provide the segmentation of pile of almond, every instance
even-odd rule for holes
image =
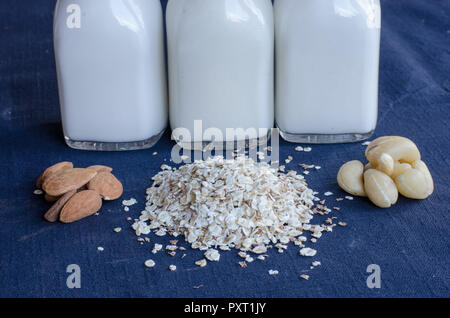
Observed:
[[[100,210],[102,205],[102,200],[114,200],[119,198],[123,192],[123,187],[120,181],[111,173],[113,169],[109,167],[101,165],[97,165],[84,168],[74,168],[73,162],[60,162],[46,169],[36,181],[36,185],[38,189],[42,189],[45,193],[45,200],[49,202],[54,202],[53,206],[45,213],[44,218],[50,222],[55,222],[58,220],[64,223],[70,223],[94,214]]]

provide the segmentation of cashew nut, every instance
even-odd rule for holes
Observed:
[[[370,143],[366,150],[365,155],[369,162],[364,166],[360,161],[356,160],[348,162],[341,167],[338,173],[337,180],[340,187],[345,191],[353,195],[362,196],[366,196],[377,206],[383,208],[388,208],[397,202],[399,193],[408,198],[415,199],[425,199],[433,193],[434,189],[434,184],[433,179],[427,166],[421,159],[421,155],[416,145],[408,138],[397,136],[385,136],[377,139]]]
[[[407,170],[412,168],[410,164],[406,163],[404,163],[396,162],[394,165],[394,170],[392,174],[391,173],[391,178],[394,179],[398,176],[402,174]]]
[[[337,176],[337,180],[339,185],[342,189],[350,194],[358,196],[366,196],[364,188],[363,176],[364,168],[363,164],[359,160],[355,160],[346,163],[341,167],[339,171]]]
[[[365,154],[368,160],[373,166],[377,167],[381,165],[383,167],[387,166],[387,172],[389,172],[391,168],[390,158],[382,154],[390,155],[394,162],[407,163],[412,164],[414,161],[422,159],[420,153],[416,145],[408,138],[397,136],[388,136],[379,138],[370,143],[366,150]]]
[[[374,169],[368,169],[364,174],[364,185],[367,195],[372,202],[376,205],[381,208],[388,208],[397,202],[398,198],[398,191],[396,186],[393,180],[389,176],[382,172]]]
[[[394,170],[394,166],[395,164],[394,160],[391,155],[387,154],[388,153],[383,153],[378,159],[378,164],[376,168],[378,170],[388,175],[389,176],[391,176]]]
[[[428,188],[429,188],[430,196],[434,191],[434,182],[431,174],[426,164],[422,160],[418,160],[413,163],[412,167],[421,171],[424,173],[427,180]]]
[[[380,157],[378,161],[378,165],[375,165],[371,163],[370,162],[365,165],[364,170],[365,171],[369,170],[370,169],[376,169],[390,176],[392,176],[392,174],[394,174],[396,166],[398,162],[394,161],[394,159],[389,155],[385,153],[383,153]]]
[[[395,182],[397,186],[399,192],[404,196],[408,198],[415,199],[425,199],[433,193],[434,189],[434,185],[432,177],[425,163],[421,160],[417,160],[412,164],[412,168],[407,170],[403,173],[395,177]]]

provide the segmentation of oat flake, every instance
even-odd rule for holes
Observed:
[[[269,270],[269,275],[278,275],[279,273],[279,271],[277,270]]]
[[[309,280],[310,276],[305,274],[301,274],[303,275],[300,275],[300,279],[301,278],[305,280]]]
[[[212,249],[210,249],[206,251],[205,254],[206,259],[210,260],[211,261],[219,261],[220,257],[220,253],[216,250]]]
[[[155,266],[155,262],[152,260],[150,259],[146,261],[145,262],[144,264],[145,266],[150,268]]]
[[[312,257],[316,255],[317,251],[313,249],[309,248],[302,248],[300,251],[300,255],[303,256]]]
[[[122,203],[122,205],[127,206],[131,206],[137,203],[137,200],[134,198],[132,198],[128,200],[123,200]]]
[[[205,267],[207,264],[207,263],[206,259],[202,259],[200,260],[195,262],[196,265],[201,267]]]
[[[256,162],[240,154],[229,161],[221,157],[210,158],[204,161],[200,160],[174,168],[164,165],[159,173],[152,178],[153,184],[146,192],[146,208],[132,226],[138,236],[152,232],[159,236],[176,233],[183,236],[193,249],[205,250],[205,259],[217,261],[221,258],[217,249],[224,250],[234,249],[261,254],[266,253],[269,246],[281,243],[280,250],[285,249],[290,241],[294,241],[306,230],[319,227],[315,225],[311,227],[310,223],[314,216],[313,209],[317,199],[314,192],[307,186],[304,176],[292,171],[284,173],[263,162]],[[154,247],[153,254],[158,251]]]

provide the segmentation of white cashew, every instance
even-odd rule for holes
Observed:
[[[392,179],[389,176],[382,172],[374,169],[368,169],[364,174],[364,185],[366,193],[370,200],[376,205],[381,208],[388,208],[397,202],[398,198],[398,191],[396,186]]]
[[[408,198],[415,199],[425,199],[433,193],[434,189],[434,185],[432,177],[426,165],[423,161],[419,160],[413,163],[411,169],[408,169],[403,173],[395,177],[395,182],[397,186],[399,192],[404,196]]]
[[[341,167],[338,173],[337,180],[339,185],[342,189],[350,194],[358,196],[366,196],[364,188],[363,176],[364,168],[363,164],[359,160],[355,160],[346,163]]]
[[[422,159],[420,153],[416,145],[409,139],[403,137],[395,136],[388,136],[379,138],[370,143],[365,152],[366,156],[368,160],[373,166],[378,167],[380,164],[385,165],[390,159],[385,156],[383,158],[383,154],[389,155],[393,160],[402,163],[408,163],[412,164],[414,161]]]

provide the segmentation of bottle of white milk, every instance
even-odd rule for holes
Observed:
[[[265,138],[274,124],[274,32],[273,9],[271,0],[170,0],[167,9],[167,28],[169,63],[170,119],[174,139],[182,139],[183,143],[219,141],[235,141],[260,139]]]
[[[378,108],[378,86],[381,12],[379,0],[276,0],[275,5],[277,79],[276,84],[276,122],[284,139],[293,142],[318,143],[332,143],[349,142],[368,139],[376,128]]]
[[[159,0],[57,0],[54,21],[54,42],[63,128],[67,144],[73,148],[91,150],[128,150],[148,148],[154,145],[159,139],[167,125],[167,107],[163,23],[162,8]]]

